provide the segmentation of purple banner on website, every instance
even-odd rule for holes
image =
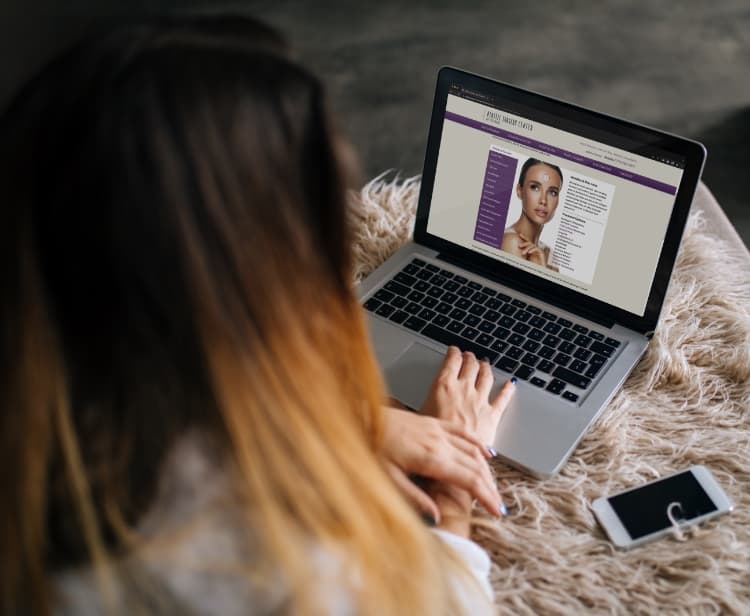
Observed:
[[[677,191],[676,187],[591,158],[538,141],[522,135],[451,112],[446,111],[445,119],[492,134],[512,142],[522,144],[564,159],[572,161],[588,167],[593,168],[674,196]]]
[[[487,161],[477,219],[474,234],[474,240],[499,248],[502,242],[518,160],[490,148]]]

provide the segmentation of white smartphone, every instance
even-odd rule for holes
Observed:
[[[708,469],[699,464],[686,470],[611,496],[597,498],[592,505],[595,516],[615,546],[622,549],[629,549],[670,533],[675,525],[683,529],[733,510],[734,506]]]

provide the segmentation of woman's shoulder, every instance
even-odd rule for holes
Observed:
[[[512,227],[507,227],[504,232],[501,244],[501,249],[508,251],[518,249],[521,238],[517,231]]]

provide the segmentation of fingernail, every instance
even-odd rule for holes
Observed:
[[[512,378],[511,376],[510,382],[515,385],[517,383],[517,379],[514,375]]]
[[[507,517],[508,515],[508,511],[506,506],[502,501],[499,506],[499,510],[503,517]]]
[[[487,450],[492,457],[496,457],[498,455],[497,451],[493,448],[488,446],[487,449]]]
[[[435,527],[436,525],[436,521],[432,514],[426,512],[421,515],[422,519],[427,526],[431,527]]]

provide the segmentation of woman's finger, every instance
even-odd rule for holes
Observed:
[[[477,374],[479,370],[479,363],[474,354],[470,352],[464,352],[462,356],[463,363],[458,374],[458,378],[468,380],[470,384],[475,382]]]
[[[482,398],[484,400],[488,398],[491,389],[494,382],[494,376],[490,365],[488,361],[485,360],[481,361],[476,381],[476,388],[478,393]]]
[[[506,408],[515,392],[516,386],[511,380],[507,380],[497,393],[495,397],[491,402],[491,406],[499,412],[503,412]]]
[[[476,447],[485,458],[491,458],[492,454],[489,450],[487,444],[485,443],[474,434],[470,432],[458,424],[446,421],[442,425],[445,431],[467,443],[471,446]]]
[[[454,346],[449,346],[438,372],[438,378],[442,377],[444,378],[457,379],[462,366],[463,357],[459,348]]]
[[[401,469],[392,464],[387,464],[387,469],[393,481],[399,489],[420,513],[430,515],[438,524],[440,520],[440,512],[438,507],[434,500],[429,496],[413,482],[409,478]]]

